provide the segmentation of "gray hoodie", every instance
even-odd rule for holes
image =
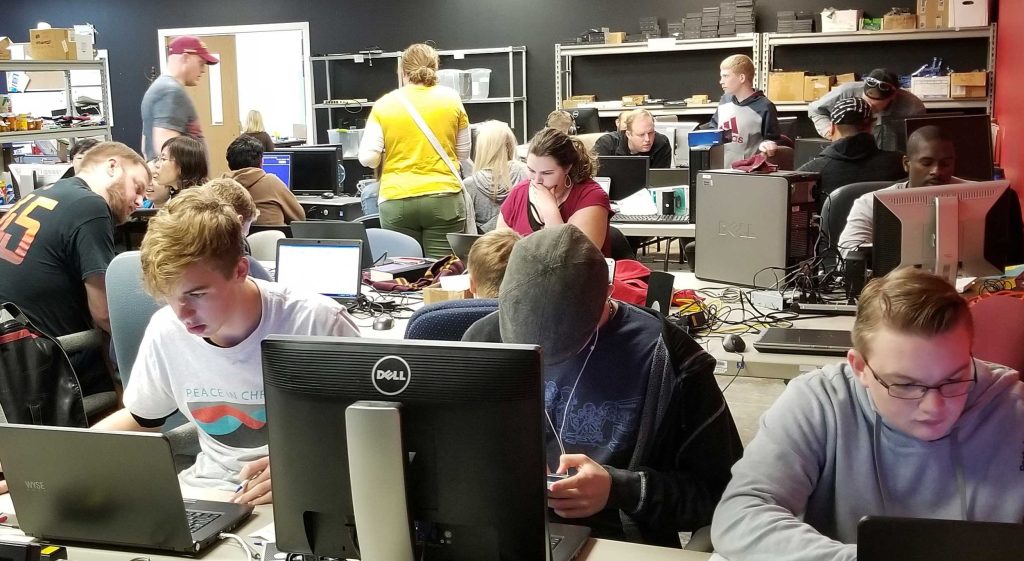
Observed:
[[[963,413],[948,436],[932,442],[918,440],[888,427],[876,412],[873,402],[846,363],[811,372],[792,381],[779,399],[763,416],[759,432],[732,469],[733,476],[713,518],[712,539],[717,551],[731,561],[855,560],[857,523],[864,515],[880,515],[1011,522],[1024,521],[1024,387],[1017,372],[977,361],[978,384],[969,396]]]
[[[495,229],[499,211],[502,203],[508,195],[509,190],[528,177],[527,166],[521,162],[514,160],[509,163],[510,181],[510,189],[494,194],[493,180],[490,170],[478,170],[464,180],[465,187],[473,197],[477,226],[481,234]]]

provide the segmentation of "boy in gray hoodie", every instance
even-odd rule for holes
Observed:
[[[777,402],[762,417],[760,431],[733,468],[733,476],[713,517],[712,538],[717,551],[732,561],[757,560],[856,560],[857,523],[865,515],[877,515],[1020,523],[1024,517],[1024,389],[1017,372],[978,361],[970,354],[973,328],[967,304],[950,285],[931,274],[905,267],[869,284],[862,293],[847,362],[809,373],[792,381]]]

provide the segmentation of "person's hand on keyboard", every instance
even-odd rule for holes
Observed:
[[[234,503],[256,505],[272,503],[272,488],[269,456],[245,464],[240,472],[239,477],[242,482],[238,487],[230,502]]]
[[[556,473],[565,473],[570,469],[577,469],[576,475],[551,483],[548,488],[548,506],[554,510],[557,515],[563,518],[582,518],[594,515],[604,509],[607,505],[612,483],[611,476],[605,468],[583,454],[563,454],[560,458],[560,464]]]

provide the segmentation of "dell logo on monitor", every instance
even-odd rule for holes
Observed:
[[[380,358],[371,370],[371,379],[374,386],[381,394],[391,396],[402,393],[408,386],[411,380],[411,370],[407,362],[399,356],[390,355]]]

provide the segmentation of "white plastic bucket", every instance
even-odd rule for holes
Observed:
[[[343,157],[356,157],[358,154],[358,149],[363,133],[363,129],[327,129],[329,144],[335,144],[342,145],[343,151]]]
[[[491,69],[483,68],[475,68],[467,71],[471,77],[471,85],[472,99],[485,99],[489,97],[489,88]]]

